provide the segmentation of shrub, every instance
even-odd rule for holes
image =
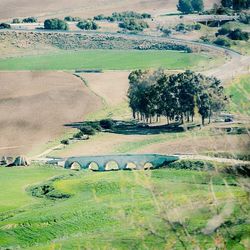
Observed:
[[[172,32],[171,29],[161,27],[163,28],[159,29],[162,31],[165,36],[170,36]]]
[[[86,135],[94,135],[95,133],[95,129],[93,127],[86,125],[82,126],[81,125],[80,130],[81,132]]]
[[[104,119],[100,121],[100,126],[105,129],[111,129],[114,127],[114,123],[113,120],[109,119]]]
[[[96,16],[95,15],[94,20],[99,20],[97,21],[104,20],[105,20],[109,17],[107,17],[102,14]]]
[[[73,138],[80,139],[82,138],[83,134],[81,131],[73,135]]]
[[[242,40],[247,41],[249,40],[249,36],[247,32],[244,32],[240,29],[236,29],[232,31],[231,31],[228,36],[230,39],[235,40]]]
[[[239,17],[239,21],[242,23],[246,24],[250,24],[250,14],[246,13],[241,13]]]
[[[16,18],[15,17],[12,21],[13,24],[17,24],[22,22],[20,19]]]
[[[78,22],[82,20],[80,17],[77,17],[67,16],[63,19],[66,21],[71,22]]]
[[[68,145],[69,145],[69,140],[67,139],[63,139],[61,142],[61,144]]]
[[[230,29],[226,28],[221,28],[221,30],[220,28],[216,34],[216,36],[222,35],[226,35],[230,33],[232,31]]]
[[[196,30],[201,30],[201,25],[197,23],[198,24],[193,25],[193,29]]]
[[[170,168],[179,169],[196,170],[200,171],[201,170],[214,170],[215,168],[214,164],[211,162],[204,161],[198,160],[180,160],[169,164],[168,167]]]
[[[214,44],[221,46],[230,47],[231,46],[230,41],[226,38],[222,37],[218,37],[214,42]]]
[[[25,23],[36,23],[37,22],[37,18],[35,17],[26,17],[28,18],[24,18],[23,21]]]
[[[126,29],[132,31],[143,31],[144,29],[149,27],[149,24],[148,26],[147,22],[134,19],[127,19],[125,20],[121,23],[119,25],[120,28]]]
[[[11,29],[11,25],[10,25],[6,23],[1,23],[0,25],[0,29]]]
[[[55,18],[53,19],[49,19],[45,20],[44,24],[44,28],[46,29],[53,30],[68,30],[68,25],[65,21]]]
[[[96,22],[95,22],[91,20],[84,20],[79,22],[78,21],[77,27],[84,30],[97,30],[99,28]]]

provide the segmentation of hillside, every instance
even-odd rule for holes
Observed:
[[[177,0],[153,0],[155,1],[147,0],[126,0],[122,1],[112,0],[95,0],[91,1],[87,0],[76,0],[72,1],[64,0],[53,0],[55,1],[47,0],[42,1],[38,0],[31,1],[25,0],[0,0],[0,18],[3,19],[18,17],[31,16],[41,16],[39,17],[57,16],[62,17],[68,15],[74,15],[86,17],[91,17],[98,14],[111,14],[112,12],[119,11],[133,10],[134,11],[145,11],[156,14],[161,13],[170,12],[176,11]],[[219,0],[206,0],[206,7],[210,7]]]

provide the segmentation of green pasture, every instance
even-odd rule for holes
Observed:
[[[93,172],[83,171],[78,172],[45,166],[33,166],[26,168],[0,168],[1,187],[0,192],[0,244],[3,249],[99,249],[183,249],[183,244],[189,249],[213,249],[218,241],[227,249],[246,249],[250,228],[246,221],[249,210],[249,205],[245,191],[236,184],[234,177],[213,172],[167,169],[148,171]],[[39,198],[30,196],[33,185],[37,187],[53,187],[56,194],[66,194],[71,197],[64,199],[51,199],[46,196]],[[207,235],[203,231],[211,219],[222,213],[226,209],[228,211],[224,222],[217,231]],[[53,178],[53,181],[44,181]]]
[[[201,69],[211,67],[222,62],[223,58],[215,57],[202,54],[187,53],[175,51],[160,51],[154,50],[149,51],[127,50],[81,50],[77,51],[67,51],[45,55],[26,56],[3,59],[0,60],[0,70],[64,70],[87,69],[119,70],[125,70],[155,68],[163,67],[169,69]]]
[[[227,89],[227,93],[230,97],[231,95],[231,100],[229,109],[231,112],[243,114],[250,115],[250,76],[249,74],[243,76],[238,79],[235,80]]]

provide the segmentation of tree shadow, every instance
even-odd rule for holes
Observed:
[[[101,131],[104,132],[117,134],[128,135],[153,135],[165,133],[180,133],[195,127],[197,127],[196,125],[192,126],[188,126],[184,127],[184,126],[177,122],[169,124],[164,125],[150,124],[142,123],[134,120],[130,121],[116,120],[112,120],[113,126],[112,124],[112,128],[102,128]],[[100,124],[100,121],[88,121],[86,122],[76,122],[68,124],[66,124],[63,126],[79,129],[83,126],[95,126],[95,127]]]

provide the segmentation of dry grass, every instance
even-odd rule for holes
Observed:
[[[25,0],[0,0],[0,15],[1,19],[5,19],[9,18],[29,16],[39,16],[43,19],[46,17],[56,16],[61,17],[68,15],[72,15],[84,17],[92,17],[95,15],[103,13],[104,14],[110,14],[116,11],[125,11],[129,10],[138,11],[146,11],[155,14],[159,14],[173,11],[172,12],[176,11],[177,0],[153,0],[155,1],[147,0],[125,0],[121,1],[109,0],[76,0],[72,1],[64,0],[53,0],[55,1],[47,0],[42,1],[38,0],[31,1]],[[206,0],[206,7],[211,7],[214,2],[218,2],[218,0]]]

